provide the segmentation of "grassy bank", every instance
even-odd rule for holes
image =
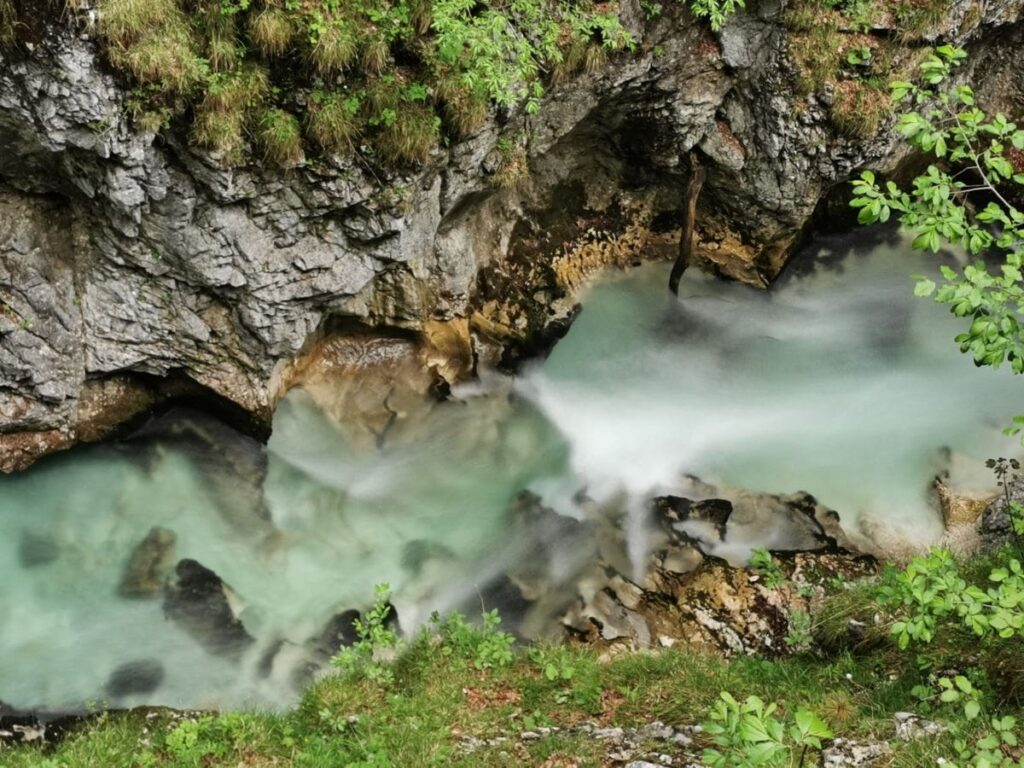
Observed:
[[[551,767],[619,765],[642,759],[676,765],[715,760],[705,749],[716,749],[727,765],[742,765],[752,743],[743,729],[755,721],[787,729],[768,765],[818,764],[819,747],[798,748],[800,710],[812,711],[821,722],[823,749],[847,739],[887,749],[877,765],[934,766],[942,759],[953,765],[1021,765],[1024,755],[1016,745],[1017,724],[1002,717],[1024,719],[1024,656],[1019,632],[977,633],[958,611],[937,614],[930,640],[900,641],[901,628],[923,615],[912,603],[921,589],[933,612],[946,593],[998,589],[1014,623],[1021,612],[1012,571],[1021,551],[1009,550],[964,564],[922,557],[907,569],[855,584],[831,583],[785,657],[722,659],[675,647],[602,659],[592,647],[544,646],[516,649],[490,618],[480,629],[459,620],[442,621],[401,648],[392,661],[381,661],[381,646],[390,644],[386,628],[369,614],[365,643],[339,658],[344,669],[311,685],[297,708],[285,714],[136,712],[100,716],[50,750],[27,746],[0,751],[0,763],[6,768],[122,766],[494,766],[515,764]],[[730,730],[728,718],[708,719],[725,691],[742,704],[750,695],[779,706],[775,713],[741,715],[739,729]],[[938,722],[943,732],[909,740],[900,737],[896,713],[913,712]],[[982,761],[983,752],[1004,762]],[[995,733],[996,746],[985,752]]]

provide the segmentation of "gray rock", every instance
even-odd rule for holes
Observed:
[[[857,768],[861,766],[870,766],[888,757],[891,753],[891,749],[887,743],[883,742],[874,743],[860,742],[842,738],[837,738],[822,751],[822,765],[826,768]]]
[[[946,730],[944,726],[934,721],[929,720],[913,713],[905,712],[899,712],[894,715],[894,720],[897,736],[904,741],[914,741],[940,734]]]

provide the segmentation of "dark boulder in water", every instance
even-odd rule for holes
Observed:
[[[174,565],[176,537],[173,531],[155,525],[136,547],[127,565],[119,587],[119,594],[125,597],[136,598],[157,597]]]
[[[116,668],[112,673],[105,687],[107,695],[116,698],[133,695],[153,693],[163,681],[165,674],[164,666],[158,661],[151,659],[144,659],[126,663]]]
[[[19,563],[24,568],[31,568],[48,564],[55,561],[59,554],[58,545],[51,537],[26,531],[22,534],[19,545]]]
[[[174,621],[199,642],[210,653],[237,658],[254,640],[237,616],[229,598],[234,594],[217,574],[194,560],[185,559],[176,564],[175,579],[166,587],[163,607],[165,615]]]

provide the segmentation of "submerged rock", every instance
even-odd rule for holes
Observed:
[[[175,557],[176,536],[174,532],[166,528],[154,526],[134,550],[124,572],[118,591],[121,596],[131,598],[141,598],[158,597],[174,565]]]
[[[48,535],[38,534],[28,531],[24,531],[20,539],[18,551],[19,562],[22,567],[28,569],[48,564],[53,562],[59,557],[59,548],[57,542]]]
[[[179,625],[211,653],[236,658],[254,641],[236,614],[232,604],[233,593],[217,574],[194,560],[184,558],[175,567],[175,578],[165,589],[163,606],[165,615]]]
[[[108,680],[105,689],[107,695],[116,698],[133,695],[149,694],[156,690],[164,680],[165,670],[162,663],[153,659],[146,659],[126,663],[115,669]]]

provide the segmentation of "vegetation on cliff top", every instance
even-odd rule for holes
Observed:
[[[228,165],[247,160],[253,143],[275,164],[289,166],[302,161],[301,143],[330,154],[349,155],[357,149],[389,166],[424,162],[443,136],[467,136],[480,126],[494,107],[535,111],[547,84],[582,69],[593,70],[612,52],[633,48],[634,41],[620,23],[616,3],[522,0],[511,2],[458,0],[99,0],[96,28],[112,65],[129,74],[136,85],[131,106],[140,125],[154,131],[179,115],[191,115],[193,139],[218,153]]]

